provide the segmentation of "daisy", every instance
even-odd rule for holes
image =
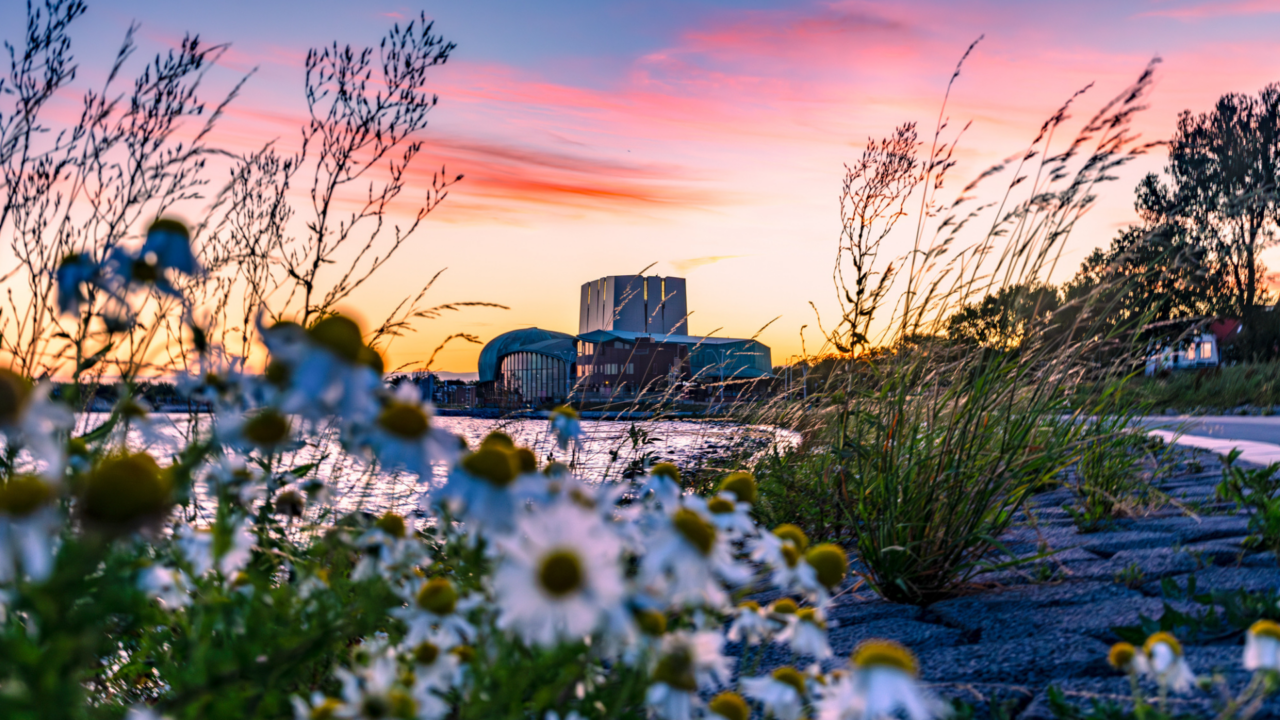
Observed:
[[[406,382],[398,387],[393,398],[385,403],[367,434],[367,442],[382,465],[391,470],[403,469],[418,474],[420,483],[429,480],[432,474],[431,464],[435,462],[453,463],[458,454],[458,442],[451,433],[434,426],[433,421],[434,410],[430,403],[423,403],[417,386]]]
[[[1169,632],[1158,632],[1149,636],[1142,649],[1146,658],[1147,674],[1163,686],[1175,692],[1185,692],[1193,686],[1196,680],[1185,660],[1180,642]]]
[[[353,579],[362,580],[380,575],[388,579],[411,572],[417,564],[423,560],[424,550],[414,535],[412,520],[393,512],[388,511],[375,522],[372,528],[356,541],[365,551],[352,574]]]
[[[94,283],[98,277],[99,267],[87,254],[71,253],[63,257],[56,272],[57,298],[59,310],[62,314],[79,314],[84,303],[89,300],[82,286]]]
[[[717,494],[731,493],[736,501],[752,505],[756,502],[758,491],[756,480],[751,473],[743,472],[735,472],[726,476],[718,487]]]
[[[624,591],[619,560],[622,545],[595,512],[567,498],[518,519],[514,535],[497,539],[497,546],[503,555],[493,580],[499,610],[498,627],[516,631],[527,643],[549,646],[565,640],[579,640],[593,633],[604,625],[610,613],[620,606]]]
[[[770,675],[741,679],[740,684],[746,697],[758,701],[763,705],[766,716],[772,715],[781,720],[798,720],[803,714],[805,699],[807,693],[805,676],[793,667],[784,667],[774,670]]]
[[[910,720],[930,720],[942,714],[943,705],[917,684],[917,663],[913,654],[899,643],[883,640],[867,640],[855,649],[852,659],[852,671],[819,688],[820,696],[816,703],[818,720],[873,720],[903,716]]]
[[[743,642],[748,645],[753,645],[768,641],[774,632],[774,623],[770,620],[769,613],[763,610],[756,601],[743,601],[733,611],[734,618],[727,634],[727,639],[731,642]]]
[[[74,416],[68,407],[50,397],[51,385],[45,381],[34,385],[24,377],[7,368],[0,368],[0,430],[13,445],[23,447],[39,467],[41,474],[52,480],[60,480],[66,465],[66,449],[62,434],[74,426]]]
[[[335,414],[347,422],[365,422],[374,419],[378,412],[377,393],[382,387],[383,362],[380,355],[364,343],[362,330],[355,322],[341,315],[330,315],[305,330],[294,323],[282,322],[263,330],[263,338],[274,359],[283,364],[285,389],[282,410],[287,413],[297,413],[313,419]]]
[[[827,624],[820,609],[811,607],[798,609],[787,617],[787,626],[778,636],[777,640],[788,644],[794,653],[801,655],[810,655],[820,660],[830,657],[832,653],[827,637]]]
[[[413,676],[412,695],[417,705],[418,713],[416,717],[431,720],[445,716],[452,707],[441,696],[460,681],[460,663],[457,655],[448,651],[451,648],[437,637],[436,642],[425,640],[412,647],[409,654],[413,667]]]
[[[562,451],[567,449],[570,442],[577,442],[582,433],[580,417],[577,411],[570,406],[564,405],[553,410],[550,416],[550,426],[559,446]]]
[[[478,598],[460,597],[455,585],[445,577],[435,577],[408,584],[400,591],[407,601],[405,607],[393,609],[389,613],[405,622],[408,627],[404,642],[410,645],[431,641],[440,644],[442,638],[450,647],[464,643],[475,634],[475,627],[463,616],[479,602]]]
[[[160,565],[151,565],[141,572],[138,579],[138,586],[144,593],[157,600],[167,609],[176,610],[190,605],[191,601],[188,588],[191,584],[190,580],[182,570],[177,570]]]
[[[1125,642],[1117,642],[1111,647],[1108,653],[1108,663],[1116,669],[1134,675],[1143,675],[1146,671],[1146,659],[1132,644]]]
[[[687,632],[669,633],[663,641],[658,661],[652,673],[653,683],[646,692],[646,704],[660,716],[669,720],[689,720],[698,701],[698,691],[717,688],[730,677],[732,661],[722,654],[723,635],[714,631]]]
[[[1269,620],[1259,620],[1250,627],[1246,635],[1243,663],[1246,670],[1280,670],[1280,624]]]
[[[340,699],[328,697],[317,691],[312,693],[308,700],[297,696],[290,697],[295,720],[317,720],[337,717],[337,712],[342,709],[343,704]]]
[[[676,507],[683,493],[680,483],[680,471],[673,463],[657,463],[651,467],[638,492],[638,496],[642,499],[651,498],[665,507]]]
[[[733,494],[725,492],[704,501],[700,498],[690,498],[690,502],[696,500],[705,510],[707,515],[716,526],[735,540],[751,536],[757,532],[757,527],[750,515],[751,504],[736,501]]]
[[[248,521],[243,521],[223,528],[222,537],[212,528],[195,528],[185,524],[178,528],[176,544],[191,567],[195,577],[202,577],[215,568],[225,580],[233,580],[249,563],[256,538],[250,529]]]
[[[146,240],[139,254],[145,261],[154,267],[163,270],[172,269],[191,276],[200,274],[201,268],[192,251],[189,231],[183,222],[168,218],[159,218],[148,228]]]
[[[511,532],[517,509],[523,505],[527,485],[517,482],[521,475],[520,461],[512,452],[492,443],[464,456],[450,471],[445,484],[423,497],[424,511],[430,511],[429,503],[443,503],[453,514],[468,523],[474,531]]]
[[[267,455],[294,448],[296,444],[293,439],[293,423],[290,417],[274,407],[266,407],[247,412],[219,414],[217,435],[220,442],[244,452],[256,450]]]
[[[11,476],[0,489],[0,584],[10,582],[24,575],[35,582],[43,582],[52,571],[55,552],[55,542],[62,523],[57,511],[57,493],[51,485],[32,475]]]
[[[411,693],[399,684],[397,660],[391,652],[385,652],[372,659],[368,665],[359,669],[358,674],[341,667],[335,671],[342,684],[342,706],[333,714],[337,717],[364,720],[381,720],[385,718],[409,718],[418,716],[417,702]]]
[[[656,531],[650,541],[649,552],[641,559],[641,574],[646,584],[655,583],[665,589],[671,602],[688,606],[707,605],[721,607],[729,601],[720,581],[739,585],[750,579],[751,571],[734,560],[730,539],[714,525],[706,515],[698,511],[695,504],[677,507]]]

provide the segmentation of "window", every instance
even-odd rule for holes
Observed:
[[[1200,344],[1200,358],[1206,360],[1210,358],[1212,353],[1212,344],[1209,342],[1204,342]]]
[[[627,371],[626,369],[627,374],[634,374],[634,364],[632,363],[628,363],[627,366]]]

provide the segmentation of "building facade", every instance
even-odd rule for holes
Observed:
[[[723,396],[755,392],[772,373],[770,349],[756,340],[690,336],[687,327],[688,304],[685,279],[672,277],[608,276],[581,285],[579,331],[576,336],[535,328],[512,331],[495,337],[480,354],[478,403],[508,407],[538,406],[578,398],[630,396],[669,392],[678,385],[682,395]],[[714,392],[700,389],[713,386]]]

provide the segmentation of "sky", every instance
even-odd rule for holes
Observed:
[[[208,80],[212,88],[228,88],[248,71],[255,71],[218,130],[217,144],[246,153],[269,141],[295,148],[303,120],[302,63],[308,48],[332,43],[374,46],[390,26],[425,13],[458,49],[431,77],[440,102],[425,133],[420,185],[442,164],[465,176],[416,237],[353,303],[366,318],[378,317],[440,270],[447,269],[430,293],[434,302],[487,301],[510,308],[471,309],[423,322],[391,348],[390,366],[423,361],[447,334],[467,331],[485,339],[529,325],[576,333],[580,284],[594,278],[641,272],[687,277],[691,333],[749,337],[759,333],[778,363],[801,352],[801,327],[808,352],[819,343],[814,306],[829,323],[837,307],[830,274],[840,232],[838,199],[845,163],[855,162],[869,138],[886,136],[899,122],[916,121],[930,135],[954,65],[972,41],[982,36],[953,90],[947,111],[953,129],[971,121],[956,154],[955,185],[1027,146],[1043,120],[1076,91],[1094,82],[1079,106],[1086,116],[1133,81],[1154,56],[1162,58],[1149,108],[1136,122],[1145,140],[1167,138],[1181,110],[1205,111],[1224,92],[1253,92],[1280,79],[1280,0],[991,1],[821,2],[614,0],[607,2],[460,0],[413,5],[377,0],[222,0],[217,3],[89,0],[89,10],[71,34],[86,79],[103,71],[131,22],[140,22],[139,45],[145,55],[169,49],[188,31],[232,46]],[[1125,169],[1070,239],[1054,281],[1068,278],[1086,255],[1134,219],[1131,190],[1143,173],[1163,166],[1162,150]],[[435,370],[472,373],[481,346],[453,343],[437,356]],[[0,27],[18,27],[17,2],[0,11]],[[906,251],[911,238],[894,236],[890,254]]]

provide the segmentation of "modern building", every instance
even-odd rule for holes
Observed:
[[[536,328],[512,331],[496,337],[482,349],[479,364],[479,403],[509,407],[534,406],[576,398],[631,396],[694,389],[694,394],[710,394],[705,388],[713,386],[717,396],[738,395],[759,390],[755,381],[772,377],[770,348],[756,340],[693,336],[688,334],[688,305],[685,279],[672,277],[608,276],[581,285],[579,331],[577,336]]]

